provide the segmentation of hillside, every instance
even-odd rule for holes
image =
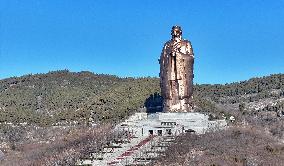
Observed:
[[[71,122],[75,121],[85,123],[91,120],[95,122],[124,119],[123,118],[139,108],[143,107],[147,98],[150,98],[151,94],[159,93],[159,79],[150,77],[144,78],[121,78],[112,75],[96,74],[89,72],[81,72],[77,73],[66,70],[56,71],[45,74],[26,75],[21,77],[16,77],[0,80],[0,122],[26,123],[42,125],[53,125],[60,122]],[[277,74],[261,78],[253,78],[247,81],[222,85],[195,85],[194,90],[194,95],[199,111],[220,113],[215,105],[236,105],[232,107],[237,107],[240,102],[243,106],[245,102],[248,107],[252,103],[264,103],[260,108],[276,112],[283,109],[283,103],[280,99],[284,97],[284,74]],[[268,99],[279,102],[269,105]],[[264,104],[265,99],[268,104]]]
[[[5,79],[0,81],[0,122],[27,123],[42,125],[51,125],[60,122],[69,122],[73,121],[88,122],[92,111],[94,121],[113,120],[122,118],[131,112],[142,106],[149,95],[158,91],[157,79],[153,78],[119,78],[115,76],[83,72],[75,73],[64,70],[60,71],[50,72],[46,74],[41,74],[29,75]]]
[[[106,141],[112,137],[111,129],[114,124],[131,114],[138,111],[147,111],[142,107],[150,108],[161,105],[161,98],[159,94],[159,79],[150,77],[140,78],[121,78],[112,75],[96,74],[87,71],[75,73],[65,70],[42,74],[28,75],[0,80],[0,154],[2,150],[6,157],[0,164],[5,165],[12,165],[18,162],[34,163],[51,162],[50,158],[64,165],[72,164],[77,159],[101,147]],[[274,160],[279,155],[283,155],[282,146],[278,146],[277,139],[284,140],[284,125],[283,121],[284,107],[284,74],[277,74],[260,78],[255,78],[245,81],[222,85],[195,85],[194,90],[195,110],[209,114],[211,119],[234,116],[237,120],[232,124],[232,129],[225,132],[209,133],[199,138],[194,137],[179,137],[177,143],[166,152],[166,158],[171,159],[172,163],[183,162],[189,156],[178,157],[179,151],[189,152],[193,145],[188,143],[194,141],[201,147],[196,147],[197,152],[202,152],[204,141],[213,143],[207,144],[208,152],[214,156],[202,155],[196,161],[219,161],[214,159],[223,154],[231,154],[226,162],[234,160],[238,163],[244,163],[248,160],[244,156],[248,155],[247,146],[240,146],[244,152],[241,156],[232,157],[237,153],[226,151],[232,142],[241,141],[252,147],[257,146],[253,152],[269,156]],[[97,124],[98,128],[90,128],[87,124]],[[161,158],[158,162],[164,164],[169,160]],[[260,136],[264,129],[268,135]],[[259,142],[263,144],[269,144],[269,146],[258,146]],[[221,137],[226,144],[219,144]],[[222,146],[222,153],[215,148]],[[251,137],[256,140],[251,142]],[[34,157],[36,153],[38,157]]]

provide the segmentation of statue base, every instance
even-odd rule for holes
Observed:
[[[193,103],[191,99],[183,99],[181,100],[177,100],[179,101],[175,102],[172,100],[165,100],[163,106],[163,112],[193,112],[194,108]]]

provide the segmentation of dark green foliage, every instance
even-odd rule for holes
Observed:
[[[68,122],[77,121],[80,123],[86,123],[89,119],[92,111],[95,118],[95,120],[104,121],[122,119],[138,108],[143,106],[146,99],[151,94],[159,91],[158,78],[120,78],[116,76],[100,74],[96,74],[89,72],[81,72],[77,73],[64,70],[60,71],[50,72],[46,74],[41,74],[29,75],[0,80],[0,122],[7,122],[18,123],[27,122],[33,124],[38,124],[42,126],[54,124],[57,122]]]
[[[250,102],[257,101],[260,99],[271,97],[278,98],[284,96],[284,74],[276,74],[260,78],[253,78],[247,81],[241,81],[241,82],[222,85],[221,84],[211,85],[207,84],[203,85],[196,85],[194,90],[195,96],[204,97],[209,98],[216,102],[224,104],[224,103],[228,103],[232,104],[242,102]],[[278,90],[278,93],[271,93],[272,90]]]
[[[130,114],[135,111],[140,107],[143,107],[145,101],[147,97],[156,92],[159,91],[158,80],[154,78],[139,78],[135,79],[131,78],[126,78],[122,83],[112,86],[109,90],[105,91],[100,95],[95,97],[90,100],[87,105],[87,109],[95,112],[95,118],[98,120],[105,120],[110,121],[122,119]]]
[[[147,106],[147,102],[153,94],[159,95],[160,91],[159,86],[159,78],[153,78],[149,77],[143,78],[121,78],[112,75],[96,74],[85,71],[77,73],[65,70],[42,74],[28,75],[0,80],[0,122],[9,122],[18,123],[27,122],[31,124],[38,124],[42,126],[51,125],[60,122],[64,123],[76,121],[79,123],[87,123],[91,117],[94,122],[109,121],[116,121],[124,118],[135,111],[140,107]],[[277,74],[261,78],[254,78],[244,82],[221,85],[196,85],[194,88],[194,98],[199,111],[206,112],[213,112],[224,113],[218,110],[214,103],[231,103],[250,102],[269,97],[278,98],[284,96],[284,74]],[[272,94],[271,90],[278,90]]]

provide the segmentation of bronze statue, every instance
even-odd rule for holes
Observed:
[[[173,26],[171,31],[172,39],[165,43],[162,52],[159,62],[160,64],[160,80],[161,94],[163,98],[163,110],[166,112],[188,112],[193,110],[192,96],[193,94],[193,76],[194,78],[193,72],[194,56],[192,46],[190,41],[182,39],[182,30],[180,26]]]

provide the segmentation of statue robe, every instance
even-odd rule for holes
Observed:
[[[161,91],[162,97],[166,100],[174,100],[173,104],[174,103],[181,99],[188,99],[192,97],[193,91],[193,70],[194,56],[191,44],[188,40],[180,40],[181,46],[177,51],[174,51],[173,46],[176,42],[171,40],[166,42],[163,48],[160,59],[160,81]]]

